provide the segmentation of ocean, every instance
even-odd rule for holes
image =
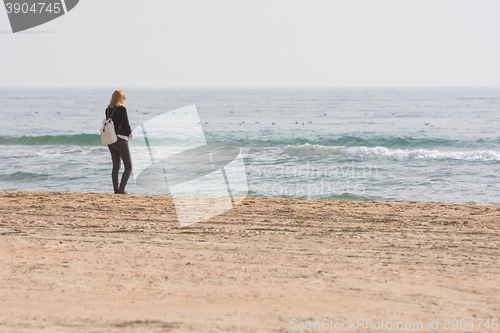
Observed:
[[[407,201],[499,205],[500,201],[500,88],[320,89],[131,89],[124,89],[129,119],[133,126],[166,112],[192,104],[196,105],[207,142],[228,141],[241,147],[247,175],[248,195],[260,197],[374,201]],[[105,109],[113,89],[11,89],[1,88],[0,93],[0,190],[112,193],[110,154],[107,147],[101,144],[99,132]],[[127,187],[128,193],[163,195],[167,193],[136,186],[134,173]]]

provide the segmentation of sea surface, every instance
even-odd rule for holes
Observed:
[[[133,127],[168,111],[195,104],[207,142],[230,141],[241,147],[246,168],[249,196],[285,198],[437,202],[500,205],[500,88],[351,89],[124,89],[129,118]],[[100,141],[99,129],[113,89],[0,89],[0,190],[112,193],[110,152]],[[133,194],[167,194],[159,190],[147,190],[136,185],[134,173],[126,190]],[[168,137],[168,125],[164,130]]]

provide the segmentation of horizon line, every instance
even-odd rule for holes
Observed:
[[[148,86],[123,86],[118,88],[123,89],[198,89],[202,90],[206,89],[221,90],[225,90],[262,89],[275,90],[290,89],[458,89],[462,88],[473,89],[483,89],[487,88],[494,89],[500,88],[500,86],[490,86],[484,85],[486,86],[328,86],[320,87],[322,86],[302,87],[298,86],[290,87],[276,87],[256,86],[254,87],[250,86],[246,87],[243,86],[239,87],[211,87],[207,86],[193,87],[186,86],[176,87]],[[78,86],[74,87],[60,86],[26,86],[22,87],[18,86],[9,87],[5,86],[0,86],[0,89],[116,89],[116,87],[96,86],[98,87]]]

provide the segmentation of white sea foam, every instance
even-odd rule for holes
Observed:
[[[373,148],[361,146],[356,147],[334,146],[326,146],[305,144],[301,145],[288,146],[283,149],[283,153],[289,156],[301,157],[316,156],[337,156],[357,158],[381,158],[401,160],[410,159],[451,159],[473,161],[496,161],[500,160],[500,153],[490,150],[454,151],[446,151],[417,149],[413,150],[401,149],[390,149],[383,147],[373,147]]]

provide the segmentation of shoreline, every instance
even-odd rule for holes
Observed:
[[[348,202],[371,203],[396,203],[419,204],[453,205],[461,206],[496,207],[500,207],[500,204],[488,204],[466,203],[453,203],[433,201],[407,201],[395,199],[396,200],[359,200],[337,199],[320,199],[298,198],[268,197],[252,196],[248,196],[244,199],[258,199],[281,200],[296,200],[337,202]],[[34,191],[12,190],[0,190],[0,198],[2,193],[39,194],[48,194],[52,195],[69,194],[94,195],[109,195],[114,196],[113,192],[67,192],[45,191]],[[136,194],[130,193],[126,196],[141,197],[156,197],[171,198],[171,195],[143,194]]]
[[[233,209],[207,221],[179,228],[171,197],[80,193],[0,191],[0,250],[2,254],[0,269],[0,331],[7,332],[51,331],[56,332],[182,332],[190,330],[208,332],[293,332],[290,321],[313,322],[327,318],[334,321],[365,320],[392,322],[422,322],[424,333],[429,319],[495,319],[500,311],[499,258],[500,206],[461,204],[283,199],[249,197]],[[353,331],[368,332],[363,327]]]

